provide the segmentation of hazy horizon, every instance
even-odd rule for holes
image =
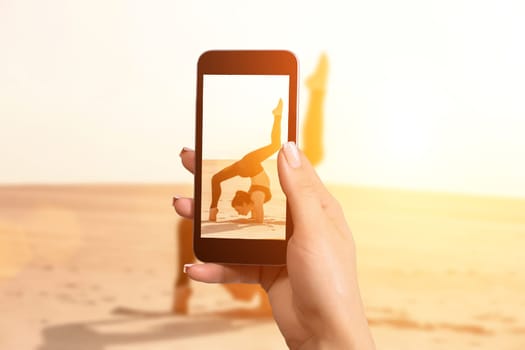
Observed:
[[[525,30],[525,8],[521,3],[501,1],[447,1],[428,3],[405,0],[394,3],[384,0],[377,3],[347,3],[328,2],[324,4],[267,2],[254,13],[252,4],[231,0],[203,5],[179,1],[151,3],[108,2],[21,1],[5,0],[0,15],[0,77],[0,183],[56,182],[189,182],[192,178],[180,164],[178,154],[183,146],[194,147],[196,61],[203,51],[222,48],[287,49],[296,53],[300,65],[299,120],[303,121],[309,94],[303,82],[312,71],[321,52],[326,51],[330,65],[325,105],[325,160],[318,170],[325,182],[525,197],[525,165],[521,160],[525,152],[525,106],[522,102],[525,91],[525,55],[521,35]],[[268,18],[297,30],[283,30],[283,26],[268,26]],[[247,15],[232,18],[231,8]],[[343,42],[340,33],[347,33]]]
[[[496,193],[460,192],[456,192],[439,189],[421,189],[415,188],[393,187],[365,184],[354,184],[335,182],[324,182],[330,191],[337,188],[360,190],[375,192],[399,192],[407,194],[411,194],[427,196],[452,197],[477,198],[484,200],[499,199],[512,201],[525,202],[525,196],[520,196],[504,195]],[[59,188],[76,187],[116,187],[157,187],[174,186],[172,187],[186,186],[193,188],[193,182],[151,182],[101,181],[99,182],[51,182],[4,183],[0,183],[0,188],[28,188],[32,187],[37,188],[55,187]],[[190,192],[185,195],[191,195]],[[173,193],[174,195],[179,193]]]

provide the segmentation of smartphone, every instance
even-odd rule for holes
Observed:
[[[282,144],[287,141],[297,141],[296,131],[297,119],[297,86],[298,66],[296,56],[289,51],[275,50],[217,50],[204,52],[198,60],[197,75],[196,120],[196,154],[194,206],[194,249],[196,257],[202,261],[235,264],[284,265],[286,261],[286,247],[292,232],[292,223],[286,198],[280,187],[277,170],[277,155]]]

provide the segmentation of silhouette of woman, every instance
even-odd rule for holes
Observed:
[[[278,105],[272,112],[274,119],[271,134],[271,143],[247,154],[238,161],[226,167],[213,175],[211,182],[212,192],[212,199],[210,207],[209,218],[210,221],[217,221],[218,203],[221,193],[221,182],[237,176],[244,177],[249,177],[251,181],[251,185],[248,191],[237,191],[231,203],[232,207],[241,215],[248,215],[251,211],[251,218],[258,223],[262,223],[264,218],[264,212],[263,205],[271,199],[270,184],[270,180],[261,163],[279,150],[281,146],[281,128],[282,106],[282,99],[279,99]]]

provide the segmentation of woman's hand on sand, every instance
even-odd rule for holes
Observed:
[[[278,154],[278,168],[281,185],[287,197],[294,224],[294,232],[288,244],[287,267],[221,265],[212,263],[196,264],[186,267],[185,271],[193,280],[211,283],[259,283],[268,293],[274,317],[289,347],[305,349],[333,348],[342,349],[373,349],[374,345],[368,326],[361,300],[356,273],[354,241],[340,205],[325,188],[307,159],[294,143],[286,143]],[[193,199],[182,198],[173,203],[178,214],[187,218],[193,218]],[[181,153],[183,165],[193,173],[196,156],[193,151],[186,149]]]

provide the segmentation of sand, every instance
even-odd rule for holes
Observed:
[[[272,319],[254,317],[235,311],[248,310],[258,303],[256,299],[245,301],[234,300],[222,286],[195,283],[188,316],[170,315],[173,281],[181,266],[175,266],[177,251],[175,236],[178,220],[171,207],[172,194],[191,195],[192,187],[187,185],[88,185],[83,186],[22,186],[0,187],[0,340],[0,349],[192,349],[197,348],[224,349],[286,349],[285,345]],[[330,190],[341,200],[356,240],[360,286],[378,349],[499,349],[522,350],[525,346],[525,200],[491,198],[334,186]]]

